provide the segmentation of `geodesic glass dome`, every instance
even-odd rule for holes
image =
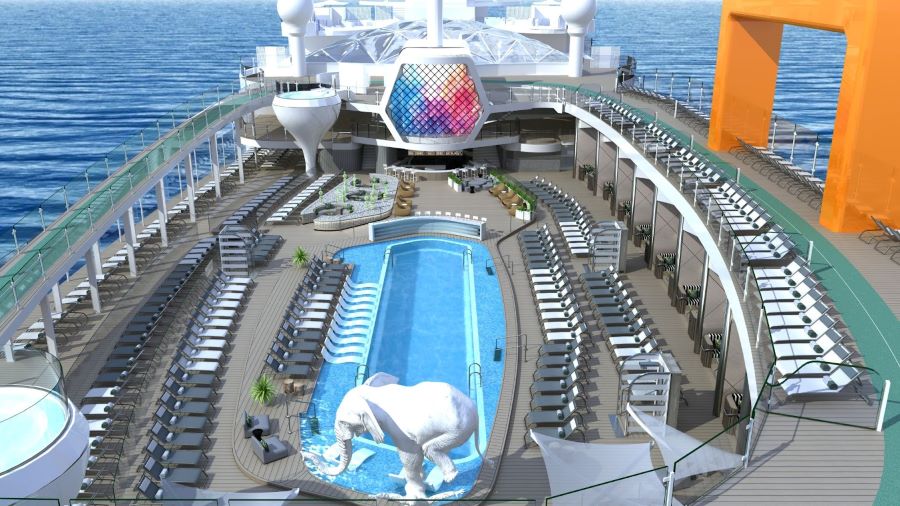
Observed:
[[[444,39],[464,39],[468,44],[475,64],[551,63],[563,63],[567,61],[567,55],[543,43],[520,34],[496,28],[474,21],[449,20],[444,22]],[[422,20],[400,22],[383,27],[358,33],[344,40],[332,44],[310,54],[306,61],[313,63],[371,63],[388,64],[393,63],[408,40],[425,39],[427,34],[426,22]]]

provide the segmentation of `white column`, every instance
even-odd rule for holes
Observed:
[[[307,68],[305,56],[305,49],[304,34],[292,34],[288,36],[288,46],[291,57],[292,69],[295,77],[306,76]]]
[[[167,219],[166,200],[164,179],[161,178],[156,185],[156,193],[160,232],[161,243],[163,247],[168,247],[167,224]]]
[[[243,122],[242,118],[240,118],[234,122],[234,135],[235,153],[238,166],[239,180],[240,185],[244,183],[244,169],[242,147],[240,140],[240,130],[243,126]]]
[[[98,266],[95,262],[93,254],[89,252],[85,257],[88,275],[88,280],[90,288],[90,293],[92,305],[95,312],[99,314],[102,310],[100,300],[98,285]]]
[[[185,159],[185,175],[187,187],[189,213],[190,223],[196,223],[195,195],[195,191],[193,171],[193,163],[191,153],[190,151]]]
[[[63,308],[62,299],[60,290],[58,282],[52,286],[51,291],[54,303],[55,308],[57,313],[63,313]]]
[[[93,256],[94,261],[99,273],[102,274],[102,266],[103,262],[102,262],[99,244],[99,241],[93,244],[91,248],[91,253]]]
[[[217,137],[214,133],[209,139],[209,152],[215,187],[215,193],[217,199],[221,198],[221,184],[218,149],[218,141]]]
[[[430,0],[427,15],[427,41],[431,47],[441,47],[443,43],[443,31],[442,0]]]
[[[581,77],[583,72],[583,63],[584,53],[583,49],[585,36],[584,33],[577,34],[575,33],[569,33],[568,76],[571,77]]]
[[[8,340],[4,345],[4,354],[6,362],[14,362],[13,349],[12,344],[12,340]]]
[[[675,288],[677,289],[679,284],[682,259],[682,252],[684,233],[684,217],[679,215],[679,230],[678,232],[675,255],[676,253],[676,261],[674,277]]]
[[[49,353],[55,357],[59,356],[58,355],[56,337],[53,319],[48,300],[46,296],[41,298],[40,303],[41,316],[44,326],[44,332],[47,343]]]
[[[133,207],[129,206],[126,212],[124,213],[122,221],[124,222],[126,248],[130,274],[133,278],[137,276],[137,270],[134,247],[136,243],[136,236]]]

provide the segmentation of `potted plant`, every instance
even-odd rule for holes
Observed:
[[[250,397],[259,404],[265,406],[270,404],[276,398],[276,391],[275,386],[270,377],[263,374],[261,374],[252,385],[250,391]]]
[[[630,215],[631,211],[631,202],[626,201],[619,204],[617,211],[617,219],[621,221],[625,220],[626,217]]]
[[[452,173],[448,175],[448,184],[457,192],[462,192],[462,180],[456,175]]]
[[[594,167],[593,166],[588,164],[583,164],[578,167],[578,179],[580,180],[584,180],[588,173],[589,168],[590,169]]]
[[[614,185],[612,181],[607,181],[603,183],[602,193],[602,197],[604,200],[608,200],[612,194],[614,189]]]
[[[294,251],[291,258],[291,262],[294,266],[298,267],[302,267],[306,266],[309,260],[308,254],[302,247],[298,246]]]

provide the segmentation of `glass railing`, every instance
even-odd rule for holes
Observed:
[[[661,466],[600,483],[554,495],[548,496],[544,501],[544,506],[593,506],[599,504],[640,504],[650,506],[661,506],[666,504],[666,489],[664,481],[669,474],[669,467]]]
[[[10,228],[0,233],[0,243],[12,244],[16,253],[7,257],[7,262],[0,277],[0,322],[4,321],[57,261],[67,256],[71,248],[79,242],[85,234],[100,226],[106,227],[110,211],[126,198],[138,199],[133,190],[186,145],[194,144],[201,133],[207,136],[206,129],[250,101],[266,96],[272,92],[271,87],[249,88],[228,95],[220,88],[206,92],[178,108],[151,127],[130,138],[100,161],[84,171],[81,178],[74,179],[55,192],[34,210],[28,213]]]
[[[0,441],[13,442],[19,438],[21,444],[6,445],[0,457],[0,476],[26,463],[55,441],[67,425],[71,415],[65,390],[61,365],[55,357],[44,352],[31,349],[14,350],[14,361],[10,362],[0,359],[0,376],[4,380],[0,387]],[[20,435],[31,433],[35,423],[46,422],[45,429],[34,437],[21,440]]]
[[[651,73],[638,75],[627,85],[620,88],[626,92],[631,92],[654,100],[661,104],[664,108],[690,126],[704,132],[708,131],[712,91],[709,85],[710,80],[689,76],[661,73],[656,71]],[[766,144],[758,146],[773,151],[792,164],[824,179],[824,173],[827,168],[830,153],[831,139],[829,135],[823,135],[777,114],[772,114]]]

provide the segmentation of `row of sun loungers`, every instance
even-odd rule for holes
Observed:
[[[875,217],[870,217],[876,226],[876,228],[864,231],[859,234],[859,238],[868,244],[873,244],[876,251],[886,255],[890,253],[892,262],[900,263],[897,256],[900,256],[900,229],[890,227],[882,221]]]
[[[682,192],[693,195],[698,206],[707,212],[707,221],[716,221],[730,238],[732,254],[751,270],[759,290],[776,355],[776,373],[782,378],[780,384],[788,395],[839,392],[846,386],[859,381],[861,369],[853,367],[851,360],[855,355],[846,345],[849,340],[843,331],[837,329],[838,321],[831,306],[824,301],[824,292],[805,260],[794,252],[795,244],[767,213],[746,191],[723,175],[719,169],[689,147],[685,146],[663,129],[654,124],[641,127],[635,122],[632,137],[648,151],[653,151],[655,159],[664,165],[670,176],[678,176]]]
[[[544,225],[538,231],[523,231],[518,236],[521,250],[527,266],[529,279],[537,305],[546,342],[538,350],[537,368],[533,375],[531,411],[525,417],[526,432],[525,437],[526,444],[530,442],[531,431],[542,433],[565,439],[579,433],[584,440],[584,423],[582,415],[587,403],[584,397],[586,377],[584,373],[589,367],[590,354],[588,348],[592,343],[587,326],[584,322],[579,305],[569,283],[567,271],[548,226]]]
[[[755,146],[739,139],[741,146],[753,159],[752,165],[757,169],[761,165],[770,170],[769,179],[779,175],[781,180],[793,185],[799,185],[801,189],[811,191],[818,195],[823,194],[825,182],[811,171],[794,165],[791,161],[780,156],[767,146]]]
[[[297,211],[302,209],[318,198],[320,191],[325,192],[337,181],[336,174],[324,174],[317,179],[311,184],[295,195],[286,203],[282,206],[266,220],[267,223],[276,224],[282,224],[288,222]]]
[[[65,324],[70,323],[77,327],[87,321],[87,314],[76,309],[90,298],[90,285],[87,279],[59,298],[60,307],[52,313],[57,336],[65,339],[70,330]],[[118,286],[120,281],[126,279],[121,271],[128,268],[128,249],[125,245],[105,259],[101,259],[101,264],[98,268],[98,289],[110,283],[114,283]],[[160,220],[156,219],[135,234],[133,249],[136,260],[144,256],[154,256],[159,253],[161,228]],[[29,348],[45,338],[43,321],[38,320],[14,339],[14,345],[18,348]],[[186,218],[189,213],[188,196],[167,210],[167,224],[170,234],[174,224]],[[210,182],[195,190],[194,199],[196,204],[214,194],[215,182]],[[237,161],[226,167],[220,174],[223,181],[233,176],[238,170]],[[243,155],[245,162],[251,155],[247,153]],[[76,317],[71,323],[69,317]]]
[[[207,430],[211,425],[215,410],[213,402],[221,368],[230,348],[231,328],[234,324],[253,284],[251,279],[216,275],[199,299],[198,312],[186,322],[186,331],[178,345],[175,356],[171,362],[150,430],[151,438],[145,451],[147,455],[143,465],[143,475],[139,487],[147,487],[146,479],[158,486],[163,479],[179,484],[198,485],[206,476],[203,467],[207,461],[204,451]],[[208,317],[223,321],[217,325],[208,324]]]
[[[323,343],[328,335],[329,323],[339,309],[338,303],[340,295],[351,270],[351,266],[341,263],[332,263],[315,257],[310,263],[307,274],[295,292],[287,308],[281,328],[273,341],[271,349],[265,360],[268,367],[277,374],[308,379],[318,363],[321,356]]]
[[[611,265],[608,269],[582,273],[579,277],[583,289],[587,295],[595,318],[601,326],[612,360],[617,366],[630,357],[640,354],[655,353],[659,348],[651,330],[644,321],[642,315],[626,285],[624,278],[617,273]]]
[[[103,485],[113,486],[108,479],[115,474],[131,422],[135,406],[140,403],[148,371],[152,369],[158,345],[152,338],[164,315],[168,314],[175,303],[176,298],[184,292],[187,283],[211,258],[216,242],[215,238],[208,238],[200,241],[190,250],[155,290],[127,325],[82,401],[81,413],[88,419],[91,455],[81,490],[82,496],[90,497]],[[177,395],[177,389],[170,394]],[[191,346],[198,347],[196,342]]]
[[[524,183],[525,188],[533,193],[550,209],[572,255],[577,256],[590,256],[593,239],[591,230],[593,225],[593,221],[588,211],[584,208],[572,197],[563,192],[555,185],[538,177]]]
[[[286,188],[296,177],[289,175],[278,179],[267,188],[242,206],[237,210],[222,223],[223,227],[229,225],[242,225],[247,223],[250,218],[256,219],[261,208],[269,201],[278,199],[283,196],[287,192]],[[256,221],[249,223],[255,227]]]

